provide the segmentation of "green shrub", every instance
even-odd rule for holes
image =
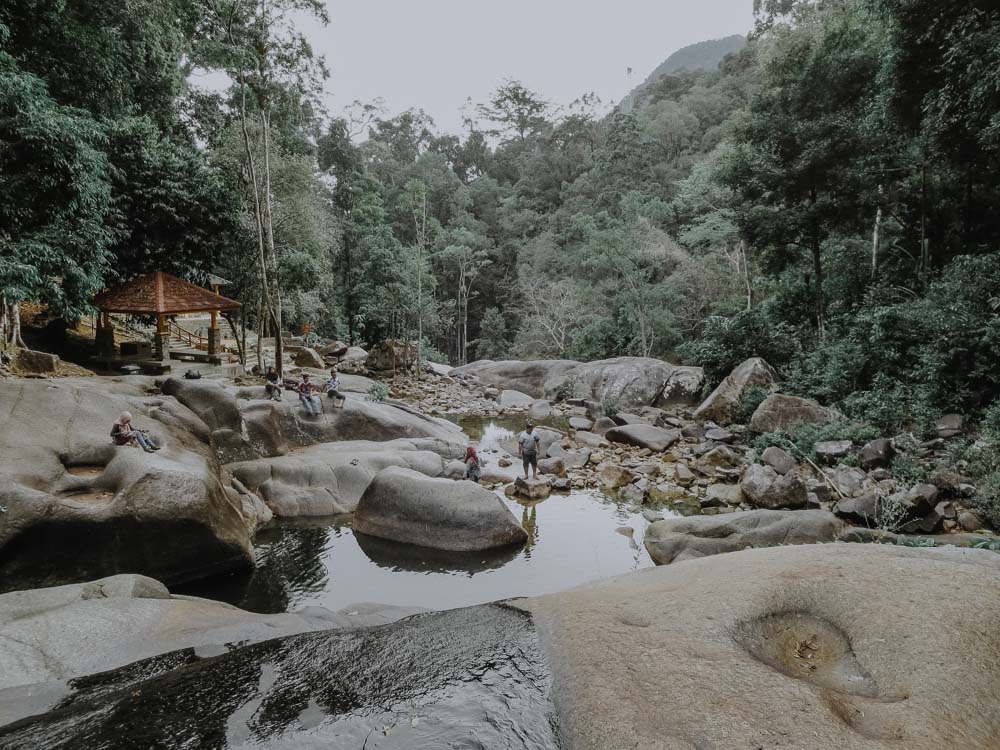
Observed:
[[[620,411],[620,402],[616,399],[608,399],[602,403],[602,411],[605,417],[614,418]]]
[[[991,526],[995,529],[1000,529],[1000,471],[994,471],[977,481],[977,491],[975,496],[970,502],[970,506]]]
[[[741,403],[741,407],[744,423],[749,423],[752,416],[759,406],[768,396],[770,392],[767,388],[755,386],[748,389],[744,394]]]
[[[840,420],[823,424],[797,424],[785,430],[762,434],[756,438],[753,445],[757,452],[761,453],[769,447],[776,446],[790,451],[798,458],[806,457],[814,461],[818,459],[814,451],[815,443],[832,440],[850,440],[856,445],[861,445],[880,436],[881,432],[871,425],[862,423],[841,421]]]
[[[579,377],[574,375],[570,375],[557,385],[554,390],[554,394],[557,401],[564,401],[568,399],[580,397],[581,393],[581,381]]]
[[[368,389],[368,395],[371,400],[377,402],[382,402],[386,400],[390,393],[390,389],[387,384],[380,382],[376,382]]]
[[[909,456],[903,455],[898,455],[893,460],[891,466],[893,476],[901,485],[910,486],[924,482],[927,477],[927,470]]]

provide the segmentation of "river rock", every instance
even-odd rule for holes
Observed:
[[[611,417],[600,417],[594,421],[593,430],[596,433],[600,435],[605,435],[610,429],[614,429],[618,425]]]
[[[195,748],[242,747],[299,749],[314,748],[425,748],[468,747],[557,749],[556,718],[551,696],[552,682],[539,637],[527,612],[507,605],[495,604],[421,615],[406,621],[372,628],[300,633],[230,650],[221,647],[178,652],[70,685],[32,686],[7,692],[6,704],[22,703],[28,721],[0,728],[0,743],[7,747],[65,750],[111,748]]]
[[[964,510],[958,514],[958,518],[957,519],[960,526],[964,531],[969,532],[977,531],[983,527],[983,524],[979,516],[972,512],[967,510]]]
[[[614,428],[608,431],[605,436],[611,443],[620,443],[649,449],[655,452],[662,452],[666,450],[680,439],[680,431],[663,429],[646,424],[634,424]]]
[[[700,367],[678,366],[668,376],[661,393],[655,402],[656,406],[665,407],[688,406],[697,403],[705,382],[704,370]]]
[[[862,447],[860,461],[862,468],[868,471],[879,468],[888,468],[891,464],[895,451],[891,440],[884,438],[878,438],[867,443]]]
[[[805,507],[808,499],[806,487],[802,479],[795,472],[780,476],[772,467],[759,464],[752,464],[747,468],[741,483],[741,489],[748,502],[755,507],[774,510],[779,509],[797,509]]]
[[[397,340],[385,340],[373,347],[368,353],[365,365],[370,369],[380,372],[391,372],[400,369],[404,370],[416,364],[418,357],[418,348],[416,342],[396,339]]]
[[[720,443],[730,443],[734,441],[735,435],[730,431],[720,427],[711,427],[705,431],[703,437],[707,440]]]
[[[200,423],[206,433],[208,429],[199,418],[172,399],[148,395],[149,380],[134,375],[127,378],[69,378],[52,381],[8,378],[0,387],[0,506],[7,508],[0,516],[0,590],[95,579],[122,572],[142,572],[172,584],[252,565],[250,536],[264,518],[251,500],[245,506],[237,491],[222,482],[214,456],[198,435],[186,431],[185,422]],[[125,409],[133,412],[135,426],[148,430],[162,450],[148,454],[137,447],[112,445],[109,435],[112,423]],[[26,425],[39,425],[45,428],[26,430]]]
[[[231,464],[228,468],[245,487],[261,496],[275,515],[283,517],[304,516],[328,516],[353,512],[371,481],[379,471],[391,466],[403,467],[431,477],[443,476],[445,467],[442,456],[432,451],[420,449],[420,441],[397,440],[383,443],[360,441],[321,444],[300,449],[288,455]],[[459,477],[464,476],[464,465],[459,462]]]
[[[220,654],[226,651],[224,644],[253,642],[299,632],[356,624],[315,606],[307,613],[264,615],[247,612],[225,604],[191,597],[173,597],[160,581],[133,574],[123,574],[83,583],[0,594],[0,696],[5,688],[53,680],[63,680],[112,669],[137,660],[183,648],[216,645]],[[0,725],[4,725],[4,708],[0,705]]]
[[[552,483],[548,478],[540,477],[537,478],[518,476],[513,486],[515,495],[531,500],[543,499],[549,495],[552,488]]]
[[[341,341],[335,341],[319,347],[317,350],[322,356],[338,358],[344,356],[348,351],[349,345]]]
[[[879,497],[874,493],[869,493],[861,496],[838,501],[834,509],[837,515],[856,523],[860,523],[870,526],[877,526],[878,520]]]
[[[297,366],[321,369],[325,367],[325,360],[315,349],[308,347],[303,347],[295,350],[292,355],[293,361]]]
[[[745,501],[744,495],[740,485],[732,484],[715,483],[706,488],[706,493],[700,504],[702,508],[715,507],[723,507],[728,506],[737,507]]]
[[[829,480],[844,497],[856,497],[869,489],[865,472],[855,467],[841,465],[833,469],[826,471],[826,475]]]
[[[938,437],[947,439],[959,435],[964,431],[965,424],[965,420],[963,416],[955,413],[945,414],[936,421],[935,430]]]
[[[541,474],[562,477],[566,476],[566,467],[562,458],[553,457],[538,460],[538,469]]]
[[[752,358],[743,362],[731,372],[694,412],[694,419],[701,421],[712,421],[724,425],[742,422],[743,398],[752,388],[763,388],[771,392],[777,388],[778,380],[777,374],[769,364],[760,358]]]
[[[453,369],[452,374],[459,377],[473,377],[482,383],[502,390],[506,389],[519,391],[529,395],[533,399],[547,398],[546,382],[558,378],[564,373],[580,364],[575,361],[563,360],[519,361],[514,360],[502,361],[481,360]]]
[[[577,432],[574,437],[578,444],[591,448],[601,448],[609,445],[609,441],[602,435],[596,432]]]
[[[16,368],[19,372],[27,374],[51,374],[57,371],[60,360],[59,356],[45,352],[27,349],[18,349],[16,352]]]
[[[770,510],[751,510],[713,516],[694,516],[666,519],[650,526],[645,535],[645,546],[654,562],[661,565],[748,548],[784,544],[809,544],[833,541],[846,524],[830,512],[822,510],[804,510],[793,512]]]
[[[675,750],[747,750],[755,748],[798,750],[875,750],[896,746],[910,750],[989,750],[995,747],[1000,677],[988,666],[1000,662],[996,623],[1000,617],[1000,576],[993,556],[974,550],[919,550],[870,545],[823,544],[751,550],[701,559],[612,579],[524,603],[552,639],[547,643],[559,695],[559,724],[564,746],[580,750],[642,749]],[[934,602],[933,627],[929,627],[926,602]],[[784,513],[783,519],[794,523],[802,513]],[[735,515],[715,517],[718,524],[731,523]]]
[[[522,392],[508,389],[501,392],[498,401],[499,406],[503,408],[526,408],[531,406],[535,400],[532,396]]]
[[[770,446],[765,450],[761,456],[762,462],[772,468],[779,474],[783,475],[787,474],[796,468],[797,464],[795,460],[789,453],[777,446]]]
[[[849,456],[853,448],[853,443],[849,440],[835,440],[833,441],[822,441],[815,444],[813,449],[817,457],[821,462],[832,465]]]
[[[657,359],[638,357],[619,357],[579,364],[549,379],[545,384],[545,396],[550,399],[567,388],[567,384],[572,383],[577,393],[603,403],[615,402],[623,409],[631,409],[651,405],[661,399],[665,386],[677,369],[674,365]]]
[[[569,426],[576,431],[589,431],[594,427],[594,423],[590,420],[582,417],[573,417],[569,419]]]
[[[627,468],[614,464],[610,464],[602,468],[600,475],[600,482],[602,486],[608,489],[618,489],[627,485],[635,480],[635,475]]]
[[[528,410],[528,417],[533,420],[537,421],[545,419],[551,415],[552,411],[551,404],[545,400],[537,400],[532,402]]]
[[[394,541],[453,551],[472,551],[523,543],[528,537],[501,499],[488,490],[472,482],[433,479],[410,469],[391,467],[382,470],[372,480],[358,504],[353,523],[354,531]]]
[[[830,422],[837,418],[837,414],[834,410],[823,407],[813,400],[781,394],[771,394],[758,407],[751,418],[750,425],[751,430],[757,433],[767,433],[785,429],[797,424],[813,424]]]

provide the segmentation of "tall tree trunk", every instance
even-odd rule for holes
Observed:
[[[825,334],[825,314],[824,283],[821,252],[821,246],[818,237],[813,240],[812,248],[813,264],[815,279],[815,310],[818,334],[822,338]]]
[[[929,241],[927,237],[927,178],[926,159],[921,166],[920,233],[920,265],[919,270],[922,276],[926,277],[930,270],[930,264]]]
[[[883,185],[878,185],[878,203],[874,225],[872,247],[871,270],[871,277],[873,281],[876,277],[880,248],[883,216],[882,203]]]

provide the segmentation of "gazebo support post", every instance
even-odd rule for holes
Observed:
[[[218,310],[211,310],[211,323],[208,331],[207,352],[210,356],[218,354],[220,346],[220,330],[218,324]]]
[[[99,317],[98,324],[95,335],[95,347],[98,356],[112,358],[115,356],[116,348],[114,334],[114,328],[112,324],[108,313],[102,312]]]
[[[169,359],[169,341],[170,337],[167,316],[160,313],[157,317],[157,326],[154,338],[154,349],[155,357],[161,361],[165,361]]]

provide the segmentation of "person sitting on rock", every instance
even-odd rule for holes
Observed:
[[[308,374],[303,373],[301,382],[298,385],[298,392],[299,398],[307,414],[313,416],[317,416],[322,412],[318,404],[313,400],[313,396],[316,389],[314,385],[310,382]]]
[[[465,466],[465,473],[464,478],[479,484],[481,476],[481,464],[476,449],[472,446],[467,447],[464,460]]]
[[[272,366],[268,368],[265,378],[265,387],[267,398],[276,401],[281,401],[282,396],[281,391],[281,383],[275,367]]]
[[[145,431],[134,428],[131,423],[133,418],[130,412],[124,411],[113,426],[110,434],[115,445],[137,445],[148,453],[153,452],[159,449]]]
[[[329,398],[334,400],[334,408],[343,408],[347,398],[340,392],[340,384],[337,371],[334,366],[330,371],[330,378],[326,381],[325,386],[326,393]]]
[[[534,425],[530,420],[526,425],[525,429],[518,437],[518,455],[522,458],[524,474],[524,478],[528,480],[528,470],[530,465],[532,471],[532,478],[537,479],[538,473],[538,469],[537,465],[540,440],[539,434],[533,433]]]

